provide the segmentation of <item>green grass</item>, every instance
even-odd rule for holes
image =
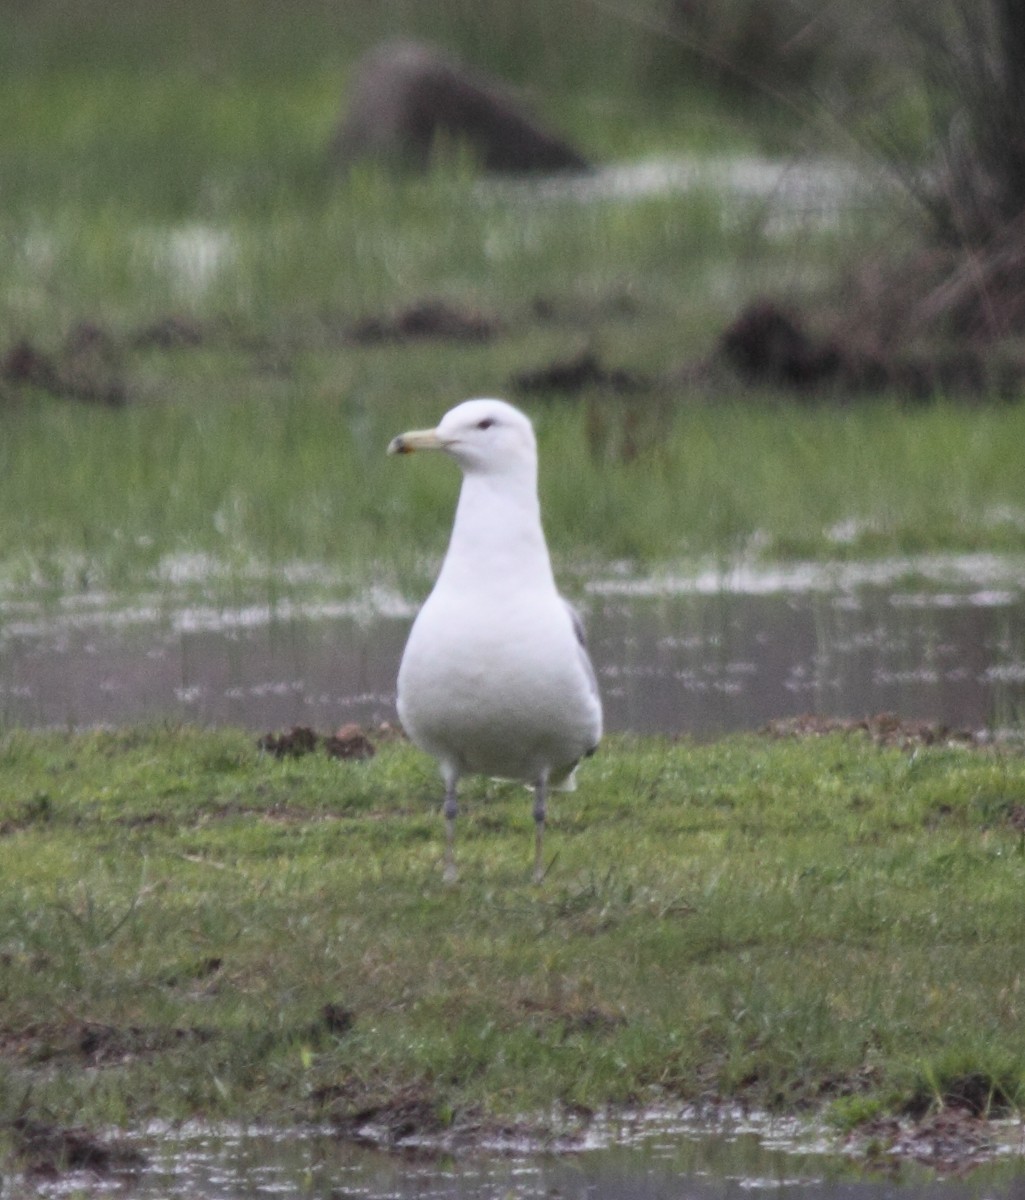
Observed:
[[[563,577],[617,561],[647,571],[697,559],[855,557],[937,551],[1025,552],[1022,406],[904,408],[897,396],[854,407],[796,407],[779,397],[683,384],[620,400],[595,390],[528,401],[509,387],[514,372],[593,348],[606,363],[658,376],[709,354],[723,325],[751,296],[817,297],[881,241],[889,214],[851,212],[832,227],[774,228],[763,206],[708,192],[586,204],[479,187],[459,168],[399,182],[367,169],[337,180],[324,156],[353,60],[382,35],[427,33],[527,90],[545,116],[601,161],[680,152],[709,156],[787,144],[781,117],[681,87],[647,94],[644,28],[601,7],[536,0],[518,6],[414,3],[186,3],[171,6],[26,4],[1,44],[0,356],[21,336],[62,364],[69,329],[95,322],[131,402],[113,411],[0,382],[0,575],[4,598],[159,591],[179,556],[204,554],[223,569],[216,588],[287,593],[292,563],[327,567],[333,593],[381,581],[419,592],[443,549],[459,479],[451,463],[387,460],[387,440],[472,394],[503,394],[527,406],[539,429],[545,525]],[[709,747],[615,739],[585,769],[580,793],[553,806],[551,872],[540,890],[527,885],[531,817],[522,790],[468,786],[458,889],[441,887],[438,785],[432,765],[405,745],[386,746],[370,765],[262,759],[242,732],[130,731],[75,737],[11,732],[0,745],[0,1126],[17,1114],[95,1126],[191,1116],[313,1121],[415,1096],[438,1123],[675,1098],[735,1097],[782,1110],[827,1107],[836,1119],[941,1105],[967,1089],[1014,1110],[1022,1103],[1020,900],[1025,859],[1013,819],[1025,801],[1022,759],[931,748],[911,756],[837,738],[802,744],[731,739]],[[354,346],[344,336],[353,320],[431,295],[485,312],[502,326],[490,342]],[[200,330],[195,348],[140,348],[136,333],[171,314]],[[324,1006],[353,1013],[352,1030],[333,1029]]]
[[[800,409],[724,380],[706,390],[677,380],[662,391],[614,400],[595,389],[528,402],[511,387],[515,372],[593,349],[606,364],[659,377],[709,355],[722,328],[753,295],[816,297],[883,235],[887,213],[851,211],[830,227],[774,228],[764,205],[707,190],[630,200],[539,199],[528,191],[479,185],[459,167],[401,181],[364,168],[342,182],[327,169],[326,147],[353,59],[382,35],[422,32],[418,5],[303,5],[301,11],[224,2],[149,13],[118,3],[66,12],[30,4],[0,53],[0,156],[6,179],[0,227],[0,356],[21,336],[60,365],[69,333],[85,320],[105,332],[111,361],[97,369],[124,381],[130,404],[115,413],[0,382],[5,434],[0,450],[0,579],[46,592],[150,587],[165,563],[183,553],[206,553],[244,578],[256,563],[264,578],[292,561],[324,564],[357,589],[371,579],[423,582],[443,545],[457,479],[447,464],[387,462],[382,450],[396,430],[428,423],[469,394],[502,395],[527,404],[541,431],[543,497],[549,534],[563,570],[615,559],[645,570],[693,558],[865,556],[933,550],[1022,552],[1025,499],[1016,454],[1023,419],[1018,407],[898,409],[895,396],[853,409]],[[644,87],[644,22],[572,3],[525,5],[501,42],[483,36],[480,14],[454,2],[432,9],[436,37],[536,91],[559,123],[603,160],[676,152],[715,156],[778,142],[777,118],[764,111],[758,125],[710,93]],[[429,343],[358,348],[345,339],[353,320],[435,296],[495,318],[500,331],[486,344]],[[169,351],[137,347],[136,334],[171,314],[198,328],[199,346]],[[490,21],[510,23],[509,10],[496,4]],[[855,530],[839,547],[830,530]]]
[[[492,1119],[669,1099],[734,1098],[783,1111],[922,1112],[988,1080],[993,1112],[1021,1106],[1025,1074],[1020,1035],[1024,953],[1017,932],[1025,859],[1013,818],[1025,800],[1025,760],[960,749],[880,750],[853,736],[798,742],[731,739],[709,746],[614,738],[586,768],[579,792],[556,803],[547,846],[554,860],[541,888],[527,884],[532,842],[528,795],[517,787],[469,784],[457,839],[462,881],[452,889],[441,884],[438,785],[430,762],[406,745],[386,745],[371,763],[343,765],[317,755],[283,763],[259,756],[248,735],[183,729],[80,736],[9,734],[0,750],[0,960],[5,1116],[21,1104],[58,1122],[137,1123],[152,1117],[262,1118],[285,1123],[339,1116],[414,1093],[441,1124],[475,1113]],[[331,1031],[323,1015],[328,1004],[352,1013],[352,1029]]]
[[[371,579],[405,589],[422,587],[444,549],[459,476],[448,462],[388,459],[383,451],[394,432],[434,422],[461,395],[492,392],[480,350],[459,352],[466,369],[456,378],[435,380],[423,396],[409,386],[401,353],[365,352],[354,371],[367,381],[347,389],[313,366],[298,380],[271,380],[255,395],[203,397],[219,383],[182,375],[182,394],[168,401],[112,412],[42,403],[9,408],[0,456],[0,554],[9,587],[66,592],[94,589],[128,591],[151,587],[168,561],[181,554],[205,553],[242,581],[254,572],[269,575],[295,562],[323,564],[357,592]],[[1022,408],[972,410],[945,405],[911,414],[880,405],[857,411],[759,411],[743,406],[650,409],[630,429],[644,449],[631,461],[621,461],[624,412],[615,402],[530,406],[540,431],[542,499],[549,538],[564,578],[614,558],[647,570],[682,561],[743,558],[861,557],[918,552],[1023,552],[1025,503],[1015,450],[1025,436]]]

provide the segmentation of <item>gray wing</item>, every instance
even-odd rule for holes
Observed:
[[[600,706],[600,695],[596,675],[587,649],[586,634],[582,619],[573,605],[564,599],[562,600],[570,616],[578,646],[579,658],[589,685],[592,694]]]

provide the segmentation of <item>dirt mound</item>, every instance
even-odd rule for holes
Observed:
[[[87,1170],[99,1175],[141,1168],[145,1163],[144,1156],[122,1139],[99,1136],[84,1128],[63,1126],[19,1116],[9,1123],[15,1158],[31,1177],[54,1179],[66,1171]]]
[[[0,358],[0,376],[6,383],[19,387],[32,387],[56,397],[113,407],[123,406],[129,398],[127,385],[123,375],[123,357],[117,341],[102,326],[84,319],[71,328],[61,349],[55,354],[48,353],[26,338],[17,342]]]
[[[315,752],[319,747],[331,758],[363,761],[376,755],[376,745],[358,724],[351,723],[341,726],[334,735],[321,735],[309,727],[295,726],[281,734],[267,733],[257,740],[258,748],[276,758],[299,757]],[[396,737],[396,730],[385,724],[378,728],[375,735],[384,740]]]
[[[514,374],[510,380],[510,387],[522,393],[560,392],[572,395],[586,388],[600,388],[623,394],[635,393],[649,389],[653,382],[641,374],[625,368],[605,366],[593,351],[586,350],[567,358],[555,359],[543,366],[524,369]]]
[[[953,1106],[914,1122],[907,1122],[894,1117],[879,1117],[859,1127],[846,1137],[847,1150],[877,1167],[886,1162],[912,1161],[934,1168],[943,1174],[962,1174],[993,1159],[999,1150],[992,1127],[974,1111],[965,1107]]]
[[[502,330],[497,318],[479,311],[460,307],[439,299],[424,299],[412,303],[392,313],[366,316],[356,321],[347,331],[347,341],[361,345],[434,339],[479,342],[488,341]]]
[[[197,348],[205,344],[208,339],[208,328],[197,319],[177,314],[167,314],[136,330],[131,340],[137,348],[144,349],[174,350],[185,348]]]
[[[768,301],[758,301],[747,307],[719,338],[718,352],[745,382],[770,386],[807,388],[835,378],[841,367],[841,353],[832,341],[813,338],[803,326],[797,316]]]
[[[792,391],[808,398],[853,398],[892,390],[910,400],[924,401],[939,395],[970,397],[993,395],[1015,398],[1025,378],[1025,360],[997,359],[980,346],[959,341],[938,349],[909,350],[884,342],[853,320],[829,333],[817,333],[793,309],[763,299],[752,303],[721,333],[712,362],[723,365],[747,385]]]
[[[466,147],[484,170],[507,173],[587,169],[587,161],[573,146],[543,128],[496,83],[478,75],[429,46],[408,42],[393,42],[372,51],[359,66],[344,117],[331,143],[331,155],[342,168],[368,157],[425,170],[439,149],[447,143]]]

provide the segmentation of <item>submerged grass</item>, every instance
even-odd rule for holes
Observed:
[[[168,728],[75,736],[8,734],[0,751],[0,961],[0,1042],[5,1075],[1,1119],[25,1114],[90,1125],[192,1117],[307,1121],[418,1102],[421,1123],[443,1126],[474,1114],[491,1119],[667,1100],[739,1099],[785,1111],[833,1106],[838,1118],[967,1103],[976,1111],[1020,1109],[1025,1079],[1020,1033],[1025,950],[1016,934],[1025,866],[1017,822],[1025,799],[1025,759],[953,748],[879,750],[853,736],[774,742],[742,737],[707,746],[615,738],[587,768],[580,792],[556,804],[548,846],[555,856],[543,887],[529,887],[530,807],[522,788],[470,785],[458,839],[463,878],[455,888],[441,885],[437,781],[426,759],[403,744],[386,745],[370,763],[345,765],[317,756],[282,763],[260,756],[245,734]]]

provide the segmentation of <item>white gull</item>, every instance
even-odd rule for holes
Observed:
[[[434,588],[413,623],[398,673],[398,713],[411,741],[438,760],[445,787],[446,848],[445,879],[455,879],[454,842],[458,780],[469,773],[525,782],[534,789],[535,883],[544,879],[543,840],[548,789],[573,790],[576,763],[596,749],[602,733],[602,705],[578,617],[557,591],[542,526],[537,490],[537,452],[532,423],[513,406],[496,399],[467,400],[447,413],[435,429],[409,432],[394,438],[387,449],[392,455],[439,449],[455,459],[464,475],[448,550]]]

